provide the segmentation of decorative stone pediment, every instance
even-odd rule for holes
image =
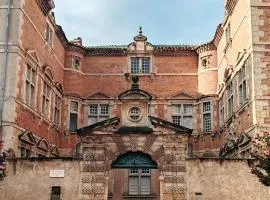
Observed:
[[[224,82],[227,82],[230,78],[233,72],[233,68],[230,64],[230,66],[227,66],[226,70],[225,68],[224,77]]]
[[[28,62],[33,66],[37,66],[35,67],[41,66],[41,61],[37,52],[35,52],[37,51],[32,49],[30,50],[26,50],[26,55],[25,55],[27,62]]]
[[[151,116],[149,116],[150,121],[152,124],[152,125],[156,127],[159,126],[170,129],[171,130],[175,131],[175,133],[191,134],[193,130],[179,125],[173,123],[162,119]]]
[[[33,135],[30,131],[26,131],[22,133],[18,136],[20,140],[28,143],[32,145],[35,145],[36,143],[36,141]]]
[[[134,53],[138,52],[141,53],[145,53],[153,51],[154,48],[152,44],[148,42],[147,41],[147,37],[142,34],[143,32],[142,33],[142,29],[140,26],[139,33],[139,34],[134,37],[134,42],[133,42],[128,45],[128,49],[129,53]]]
[[[62,83],[58,82],[57,81],[55,85],[59,92],[60,91],[62,94],[64,90],[63,87]]]
[[[188,92],[181,91],[177,93],[176,93],[166,99],[171,100],[195,100],[196,98],[197,97],[190,94],[186,93]]]
[[[49,152],[50,150],[50,146],[46,139],[42,138],[41,138],[37,144],[37,147],[42,150],[45,151]]]
[[[51,146],[51,147],[50,151],[52,155],[57,156],[59,156],[59,151],[57,147],[55,146]]]
[[[127,90],[123,92],[118,96],[120,100],[146,100],[150,101],[151,100],[153,96],[149,93],[143,90],[139,89],[138,80],[139,82],[139,77],[137,76],[133,76],[132,79],[133,82],[132,87],[130,90]]]
[[[113,97],[109,97],[111,96],[104,94],[106,93],[99,92],[95,92],[97,93],[92,93],[85,98],[88,99],[110,99]]]
[[[248,134],[245,133],[241,134],[241,135],[239,139],[238,145],[240,146],[244,146],[245,145],[251,141],[251,138]]]

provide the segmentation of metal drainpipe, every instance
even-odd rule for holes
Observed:
[[[2,134],[3,128],[2,129],[3,119],[3,110],[5,94],[6,86],[7,67],[8,51],[8,42],[9,34],[10,18],[10,14],[11,0],[8,0],[7,3],[8,9],[7,7],[6,24],[5,42],[4,50],[3,67],[3,75],[1,85],[2,85],[1,88],[0,106],[0,143],[4,142],[2,140],[3,132]],[[1,149],[0,147],[0,151],[1,153]],[[2,145],[1,143],[0,145]]]

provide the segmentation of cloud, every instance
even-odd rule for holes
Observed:
[[[56,7],[55,12],[57,23],[62,26],[69,40],[79,36],[83,38],[84,45],[127,44],[131,42],[133,37],[137,34],[138,26],[143,26],[145,33],[153,44],[163,43],[170,43],[175,44],[180,43],[200,43],[206,40],[210,40],[219,21],[221,21],[223,12],[223,4],[217,4],[215,0],[205,0],[201,1],[195,0],[184,1],[174,0],[165,1],[161,0],[97,0],[55,0]]]

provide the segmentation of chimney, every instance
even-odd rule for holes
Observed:
[[[74,40],[70,41],[71,43],[75,45],[82,46],[82,38],[80,37],[75,38]]]

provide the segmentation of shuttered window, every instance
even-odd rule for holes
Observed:
[[[130,169],[129,174],[129,195],[150,195],[151,191],[151,170],[149,169]]]

